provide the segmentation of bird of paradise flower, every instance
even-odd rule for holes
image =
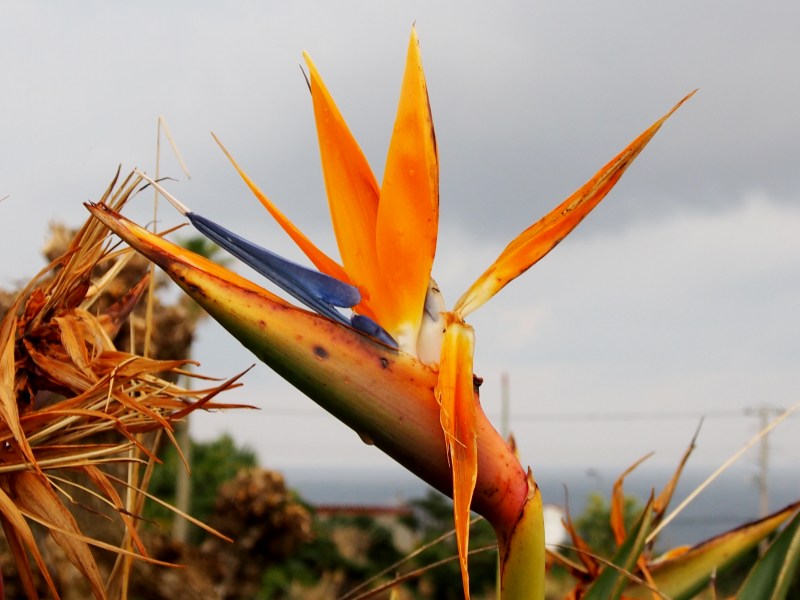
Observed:
[[[163,268],[237,338],[301,390],[414,473],[453,498],[457,543],[465,595],[469,597],[468,556],[470,510],[483,514],[496,530],[501,561],[501,587],[504,598],[544,597],[544,544],[540,494],[533,478],[483,414],[473,373],[474,331],[464,319],[555,247],[607,194],[669,116],[695,92],[685,97],[562,203],[515,238],[448,311],[431,274],[438,232],[439,174],[437,146],[416,32],[412,29],[398,109],[382,181],[380,185],[310,58],[306,56],[324,180],[342,264],[324,254],[276,207],[239,166],[225,148],[221,148],[254,194],[315,266],[316,270],[285,260],[192,211],[144,174],[201,232],[250,265],[315,312],[305,312],[243,278],[154,236],[102,205],[89,205],[93,213],[116,233]],[[353,309],[349,319],[339,309]]]

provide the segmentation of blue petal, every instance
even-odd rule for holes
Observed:
[[[350,321],[351,325],[356,329],[373,337],[387,345],[393,348],[398,348],[398,344],[391,335],[376,322],[372,319],[366,316],[357,314],[352,314]]]
[[[195,213],[187,212],[186,216],[199,231],[301,302],[318,313],[345,324],[350,324],[347,319],[333,307],[351,308],[360,302],[360,293],[356,287],[314,270],[297,264],[281,257],[249,241],[219,225]]]

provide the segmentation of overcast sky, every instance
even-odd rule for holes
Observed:
[[[707,414],[695,462],[715,466],[755,434],[757,420],[744,414],[763,405],[787,407],[800,399],[800,111],[800,4],[793,2],[585,2],[395,2],[163,2],[4,3],[0,4],[0,197],[10,196],[0,204],[0,286],[29,278],[41,265],[40,251],[50,219],[78,226],[86,217],[82,202],[99,197],[118,166],[154,169],[157,117],[164,115],[193,175],[189,182],[166,150],[161,171],[181,180],[169,187],[196,211],[290,257],[300,257],[244,187],[208,134],[213,130],[272,199],[312,238],[333,253],[309,95],[299,68],[303,49],[311,54],[380,179],[396,106],[410,26],[417,22],[441,158],[441,226],[435,275],[450,305],[516,234],[563,199],[685,94],[698,87],[700,92],[670,120],[603,204],[554,252],[471,317],[477,333],[476,372],[485,377],[482,400],[498,423],[501,371],[510,373],[512,428],[520,444],[522,461],[535,467],[565,464],[621,469],[651,450],[657,464],[674,465],[703,414]],[[257,403],[259,414],[208,414],[193,420],[193,433],[205,439],[226,431],[255,448],[266,467],[389,465],[387,460],[260,364],[230,400]],[[215,324],[204,326],[196,354],[206,373],[229,376],[254,360]],[[800,417],[783,424],[772,439],[772,460],[799,471]],[[149,194],[128,214],[142,223],[150,219]],[[182,220],[163,205],[161,228]]]

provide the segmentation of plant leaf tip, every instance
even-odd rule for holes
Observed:
[[[134,170],[135,173],[154,186],[155,189],[171,203],[182,215],[187,216],[192,212],[189,208],[154,180],[144,173],[138,170]]]

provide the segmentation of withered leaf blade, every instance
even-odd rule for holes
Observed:
[[[73,516],[60,500],[50,485],[41,474],[22,471],[9,477],[16,505],[36,516],[44,522],[51,523],[57,527],[50,530],[53,539],[61,546],[70,562],[81,572],[89,583],[96,598],[105,600],[107,597],[103,580],[88,544],[84,541],[78,525]],[[77,535],[66,534],[61,531],[66,531]]]

